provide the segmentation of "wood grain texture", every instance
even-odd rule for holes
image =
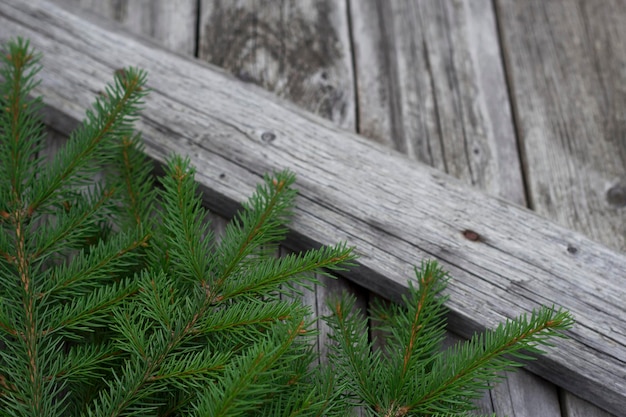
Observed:
[[[626,85],[626,2],[613,0],[598,2],[560,0],[546,2],[539,0],[526,1],[498,0],[505,55],[509,70],[510,82],[516,105],[516,119],[525,161],[531,206],[535,210],[565,226],[584,233],[595,240],[618,250],[626,250]]]
[[[612,417],[612,415],[605,411],[590,403],[572,395],[565,395],[562,400],[564,415],[568,417]]]
[[[234,1],[202,0],[200,10],[199,58],[228,70],[241,80],[259,85],[272,92],[295,103],[308,110],[334,122],[339,126],[351,130],[355,128],[354,87],[351,60],[347,10],[345,1],[325,0],[280,0],[274,1],[240,0]]]
[[[587,2],[581,1],[529,1],[523,3],[504,0],[497,1],[509,78],[516,105],[517,124],[526,166],[530,203],[537,212],[612,248],[622,251],[626,249],[626,121],[624,110],[626,102],[626,1]],[[564,413],[568,416],[606,416],[604,412],[564,392]]]
[[[571,310],[578,320],[569,340],[555,340],[555,348],[531,366],[539,373],[616,413],[622,413],[626,399],[626,366],[625,291],[626,257],[571,231],[555,225],[522,208],[478,192],[448,176],[336,127],[251,85],[239,82],[219,70],[178,56],[125,33],[107,22],[100,22],[106,29],[43,2],[26,3],[15,0],[0,2],[0,41],[16,35],[30,38],[34,46],[45,54],[40,93],[45,96],[49,114],[64,116],[55,128],[63,129],[83,116],[83,110],[119,66],[137,65],[150,71],[152,92],[137,126],[146,136],[149,154],[160,162],[171,152],[185,153],[199,170],[197,178],[206,194],[207,202],[222,212],[232,212],[238,203],[248,196],[264,172],[288,167],[297,173],[300,195],[292,229],[293,246],[319,245],[344,240],[359,247],[361,267],[345,274],[368,288],[396,300],[404,290],[413,264],[426,257],[437,257],[455,278],[449,287],[452,328],[465,335],[541,304],[557,303]],[[471,229],[479,239],[466,239]]]
[[[196,48],[197,0],[52,0],[53,2],[71,10],[79,8],[93,13],[99,16],[120,22],[131,32],[149,37],[156,40],[159,44],[173,51],[187,55],[195,55]]]
[[[418,160],[450,173],[466,183],[525,206],[525,196],[520,163],[502,64],[494,12],[490,0],[455,1],[359,0],[350,3],[358,86],[359,132]],[[509,375],[477,404],[482,413],[523,417],[561,417],[556,386],[523,370]]]
[[[525,204],[522,177],[499,48],[493,10],[489,0],[453,1],[369,0],[351,2],[351,9],[359,106],[359,133],[387,144],[407,155],[450,174],[466,182],[520,204]]]

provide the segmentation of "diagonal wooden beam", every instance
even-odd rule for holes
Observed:
[[[567,340],[555,340],[555,348],[529,367],[534,371],[619,416],[626,410],[626,257],[541,218],[527,210],[468,188],[454,179],[332,125],[251,85],[246,85],[215,68],[166,51],[109,23],[89,21],[43,1],[4,0],[0,5],[0,42],[18,36],[29,38],[35,48],[44,53],[42,83],[36,92],[45,95],[48,123],[65,132],[83,118],[84,111],[119,67],[131,65],[148,69],[152,91],[136,127],[145,135],[148,155],[161,162],[172,152],[188,155],[198,170],[197,181],[201,184],[208,204],[222,214],[232,214],[267,171],[289,168],[297,173],[300,195],[292,228],[291,244],[297,248],[330,244],[345,239],[361,253],[360,266],[345,275],[363,286],[396,300],[406,289],[414,264],[425,258],[438,258],[452,274],[449,305],[452,330],[467,335],[543,304],[564,306],[574,314],[578,322]]]

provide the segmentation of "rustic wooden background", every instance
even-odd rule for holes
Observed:
[[[621,0],[584,1],[564,0],[456,0],[434,1],[399,0],[237,1],[197,0],[54,0],[65,7],[85,9],[123,23],[130,31],[152,37],[169,49],[218,65],[243,81],[259,85],[347,129],[352,130],[454,176],[472,186],[530,208],[544,216],[621,252],[626,248],[626,1]],[[481,410],[504,416],[607,417],[607,413],[526,371],[510,375],[480,402]],[[364,309],[374,296],[340,279],[318,288],[306,298],[319,314],[326,314],[324,303],[327,293],[345,289],[358,293]],[[325,337],[321,328],[320,347]]]

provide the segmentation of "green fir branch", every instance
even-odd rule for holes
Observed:
[[[223,338],[227,338],[238,343],[251,342],[255,341],[277,322],[293,319],[294,315],[304,315],[304,309],[294,309],[293,302],[277,301],[269,302],[257,298],[249,297],[241,300],[227,308],[216,309],[210,314],[205,316],[198,324],[194,332],[208,336],[215,334]]]
[[[285,364],[284,357],[299,336],[306,333],[306,326],[303,320],[295,319],[280,326],[267,336],[256,343],[236,359],[231,362],[217,384],[209,385],[201,400],[195,407],[195,416],[228,417],[244,416],[257,409],[268,399],[267,395],[275,379],[284,372],[283,367],[274,367],[279,361]],[[293,360],[303,353],[297,351],[291,354]]]
[[[551,308],[543,307],[527,315],[523,315],[516,319],[508,320],[496,328],[474,336],[471,340],[456,345],[437,358],[430,372],[412,387],[416,389],[416,394],[408,407],[422,409],[429,413],[444,412],[460,408],[458,398],[476,398],[483,391],[489,389],[489,383],[500,378],[501,372],[511,370],[523,364],[513,359],[528,360],[535,359],[528,353],[543,354],[539,346],[550,346],[549,338],[563,336],[559,331],[571,327],[573,321],[569,313]]]
[[[329,300],[328,305],[333,315],[324,318],[333,332],[330,336],[334,343],[330,347],[329,361],[338,372],[340,379],[346,386],[348,391],[354,394],[356,401],[363,401],[368,404],[376,404],[379,399],[377,389],[382,382],[386,388],[383,380],[386,373],[383,367],[383,360],[381,352],[375,349],[373,343],[368,341],[367,321],[361,316],[355,308],[356,298],[350,294],[343,294],[338,298]]]
[[[38,113],[42,106],[41,98],[28,98],[32,91],[39,83],[35,78],[41,67],[39,66],[40,56],[33,51],[27,40],[18,37],[17,41],[8,43],[4,52],[0,54],[0,76],[3,80],[0,85],[0,131],[4,139],[0,143],[0,176],[8,181],[0,183],[0,221],[8,219],[11,211],[25,208],[21,205],[25,200],[24,193],[31,189],[34,183],[33,169],[39,166],[41,162],[38,156],[42,146],[43,130]]]
[[[113,141],[132,135],[132,122],[136,117],[143,98],[146,94],[145,86],[146,78],[146,72],[130,68],[116,73],[113,85],[108,85],[105,90],[105,94],[97,99],[92,110],[87,111],[86,120],[81,127],[74,131],[65,147],[56,154],[54,159],[44,167],[40,180],[34,185],[33,198],[28,208],[28,212],[32,213],[45,204],[51,204],[50,199],[57,194],[57,190],[70,186],[89,185],[93,180],[93,175],[98,168],[106,165],[110,156],[109,148],[113,146]],[[52,200],[56,205],[63,202],[57,200]],[[98,162],[89,164],[94,157]]]
[[[65,157],[56,159],[57,171],[52,164],[44,166],[40,157],[42,125],[37,114],[42,99],[29,100],[25,97],[37,85],[32,77],[38,70],[35,56],[23,40],[8,43],[3,70],[2,98],[11,101],[0,109],[0,147],[7,171],[0,171],[0,190],[8,198],[0,210],[0,225],[2,253],[0,276],[2,283],[2,331],[0,335],[0,382],[0,399],[14,415],[63,415],[70,402],[64,401],[71,378],[63,377],[67,365],[65,352],[71,349],[71,340],[84,340],[84,333],[107,327],[111,319],[106,315],[114,305],[132,293],[133,285],[128,281],[99,286],[97,282],[89,281],[89,274],[78,279],[85,287],[81,295],[74,293],[74,297],[64,297],[54,288],[53,270],[76,258],[75,248],[88,246],[86,238],[99,233],[108,217],[102,214],[102,206],[114,204],[109,191],[97,186],[90,193],[76,188],[86,176],[78,171],[87,166],[90,160],[98,155],[93,145],[98,142],[84,130],[82,137],[66,146],[59,154]],[[98,131],[113,141],[116,133],[130,126],[122,119],[131,115],[133,103],[142,97],[135,83],[142,83],[137,71],[129,70],[129,83],[125,86],[123,99],[118,100],[120,114],[112,116],[109,127]],[[99,116],[91,115],[92,123],[108,119],[104,110],[116,107],[98,104]],[[52,199],[44,211],[36,211],[46,199]],[[117,91],[122,94],[122,85],[118,81]],[[61,281],[62,287],[73,282]],[[97,273],[107,274],[106,267]],[[88,270],[95,266],[84,265]],[[98,135],[95,128],[91,133]]]
[[[298,254],[291,254],[278,258],[258,259],[253,268],[257,278],[252,282],[246,278],[250,273],[248,269],[243,269],[232,275],[222,288],[222,298],[227,299],[236,297],[242,294],[263,294],[278,288],[283,284],[291,285],[305,279],[314,280],[314,273],[320,271],[326,274],[330,271],[337,271],[344,270],[354,258],[352,249],[343,244],[339,244],[335,246],[324,247],[318,250],[312,250]]]
[[[431,369],[432,363],[438,356],[439,351],[445,337],[445,316],[446,310],[443,306],[448,297],[440,295],[445,288],[448,279],[447,275],[435,262],[424,262],[420,269],[415,268],[415,274],[417,278],[417,286],[409,280],[409,294],[402,297],[403,304],[383,306],[380,302],[375,304],[371,311],[372,316],[382,324],[378,327],[387,335],[385,349],[386,356],[391,370],[391,374],[387,382],[388,386],[388,403],[383,402],[380,406],[384,408],[393,407],[391,403],[404,402],[406,393],[412,390],[407,386],[413,375]]]
[[[131,279],[126,279],[121,282],[99,287],[84,295],[74,298],[69,302],[53,306],[46,311],[44,317],[50,326],[40,331],[42,335],[60,332],[67,338],[82,337],[82,335],[72,335],[78,331],[95,331],[100,327],[106,327],[110,320],[108,314],[112,308],[137,291],[137,287]]]
[[[32,262],[41,261],[54,254],[63,253],[68,249],[79,249],[86,246],[88,239],[99,234],[104,224],[110,216],[110,210],[116,202],[113,197],[113,193],[105,190],[96,185],[94,190],[85,194],[80,193],[72,200],[66,200],[60,209],[56,211],[53,218],[43,219],[37,226],[37,231],[27,243],[33,249]]]
[[[56,297],[60,299],[67,299],[92,291],[95,282],[109,282],[116,277],[124,276],[128,270],[136,266],[140,261],[141,255],[138,250],[147,245],[149,240],[147,236],[140,236],[135,231],[127,233],[121,231],[106,242],[100,242],[89,247],[89,251],[83,250],[73,256],[71,263],[67,264],[63,263],[48,270],[47,278],[42,286],[40,297]]]
[[[219,243],[211,230],[189,159],[169,156],[157,190],[151,161],[144,154],[140,136],[131,129],[146,93],[146,73],[132,68],[116,72],[114,79],[88,112],[84,123],[48,164],[44,158],[40,98],[29,98],[37,84],[38,58],[24,39],[8,43],[0,57],[0,370],[0,417],[123,416],[348,416],[359,405],[371,416],[470,416],[474,409],[472,400],[499,378],[501,371],[512,369],[538,354],[573,323],[567,312],[545,307],[502,324],[444,352],[446,274],[435,262],[422,263],[401,304],[374,304],[370,314],[385,336],[385,346],[369,340],[367,319],[357,310],[354,296],[340,295],[328,304],[333,314],[326,319],[332,331],[328,363],[320,360],[316,348],[317,330],[309,308],[292,297],[283,297],[285,291],[317,284],[316,274],[329,275],[353,266],[354,252],[344,243],[277,257],[277,248],[284,242],[295,203],[295,175],[287,170],[267,176],[227,227]]]
[[[341,376],[359,400],[376,416],[461,415],[476,409],[471,400],[477,398],[501,377],[500,373],[523,365],[516,360],[528,360],[534,358],[527,353],[541,354],[540,345],[549,345],[549,338],[562,336],[562,331],[570,328],[574,321],[567,312],[546,307],[533,311],[530,317],[523,315],[516,319],[509,320],[494,329],[477,336],[442,353],[444,306],[445,297],[434,298],[445,288],[447,276],[435,262],[426,262],[416,273],[417,287],[410,286],[408,296],[404,297],[404,306],[375,307],[374,316],[383,322],[382,329],[391,335],[385,356],[366,341],[364,322],[353,313],[354,297],[349,297],[330,303],[334,315],[326,319],[336,334],[332,337],[337,343],[330,358],[332,363],[341,371]]]
[[[166,238],[165,244],[172,272],[187,280],[205,285],[209,279],[208,275],[214,262],[211,249],[213,236],[206,218],[206,212],[197,193],[197,185],[193,179],[195,171],[190,165],[189,160],[175,156],[167,165],[165,176],[161,180],[164,189],[160,194],[161,198],[163,225]]]
[[[265,176],[263,184],[258,186],[255,192],[235,218],[226,228],[223,241],[218,250],[218,275],[212,284],[218,288],[233,274],[247,265],[246,258],[251,257],[252,262],[265,255],[273,255],[277,242],[284,240],[287,230],[285,226],[289,220],[294,203],[296,192],[291,186],[295,181],[295,176],[286,170],[275,175],[275,177]]]
[[[111,188],[120,190],[119,194],[122,201],[122,205],[119,220],[122,229],[139,226],[144,230],[150,230],[155,209],[156,191],[153,176],[153,163],[145,156],[143,143],[140,134],[134,134],[130,136],[122,136],[111,163],[112,169],[107,172],[108,176],[107,181]]]
[[[215,379],[221,375],[225,367],[229,362],[232,355],[227,352],[221,352],[217,354],[201,346],[199,346],[190,351],[179,352],[168,357],[161,366],[160,374],[151,379],[152,382],[161,381],[172,384],[176,389],[187,390],[191,389],[198,390],[203,390],[208,383],[212,383]]]
[[[115,363],[119,357],[120,351],[115,348],[112,343],[101,343],[97,344],[85,344],[70,346],[61,368],[55,377],[61,380],[66,379],[75,386],[92,383],[94,379],[102,378],[106,374],[105,369]]]

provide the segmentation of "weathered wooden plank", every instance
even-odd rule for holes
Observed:
[[[355,126],[355,102],[346,1],[327,0],[269,1],[239,0],[235,1],[201,0],[200,7],[199,57],[204,60],[227,70],[243,81],[256,84],[325,118],[333,121],[339,126],[352,130]]]
[[[568,417],[611,417],[613,416],[594,405],[573,395],[565,395],[562,401],[564,415]]]
[[[366,136],[371,136],[411,157],[452,174],[462,181],[519,204],[525,204],[524,186],[498,41],[498,36],[493,8],[490,0],[450,1],[368,0],[351,2],[351,13],[358,87],[359,131]],[[561,417],[557,388],[525,370],[510,374],[478,403],[483,413],[524,417]]]
[[[197,0],[51,0],[55,3],[62,5],[70,10],[79,8],[93,13],[102,17],[115,20],[122,23],[124,27],[134,33],[150,37],[154,39],[160,44],[173,51],[187,55],[192,55],[196,54],[197,10]]]
[[[530,203],[537,212],[612,248],[622,251],[626,249],[626,170],[626,126],[623,115],[626,104],[626,74],[623,67],[626,62],[626,1],[586,2],[556,1],[549,2],[535,1],[524,2],[499,1],[499,13],[509,77],[516,105],[517,126],[525,159]],[[603,412],[566,393],[563,397],[565,415],[606,416]]]
[[[509,0],[498,0],[505,55],[509,70],[510,82],[516,105],[516,119],[527,170],[530,202],[533,209],[563,225],[585,233],[595,240],[620,250],[626,250],[626,126],[624,115],[626,104],[626,24],[626,1],[583,2],[534,0],[522,3]]]
[[[424,162],[471,184],[520,204],[525,203],[519,158],[502,67],[492,6],[489,1],[415,1],[405,0],[383,1],[352,1],[351,6],[359,104],[359,133],[379,140],[415,159]]]
[[[171,152],[186,153],[199,170],[197,180],[203,185],[209,203],[227,213],[249,194],[263,172],[287,167],[297,172],[300,195],[293,226],[293,245],[323,244],[345,239],[359,248],[361,267],[347,274],[354,280],[393,299],[405,290],[412,266],[424,257],[438,257],[455,278],[449,287],[452,328],[465,334],[528,310],[540,303],[556,303],[570,309],[579,320],[569,339],[555,341],[556,349],[531,366],[537,372],[618,414],[626,403],[626,335],[624,317],[626,257],[545,220],[524,209],[469,189],[458,181],[332,125],[253,86],[238,82],[220,71],[162,50],[113,28],[104,29],[44,2],[25,3],[15,0],[7,0],[0,4],[0,40],[19,35],[30,38],[35,46],[46,54],[42,84],[37,91],[45,95],[50,114],[65,118],[55,120],[57,128],[68,129],[66,122],[82,118],[83,110],[117,67],[133,64],[150,70],[152,92],[138,126],[148,139],[148,154],[161,161]]]

